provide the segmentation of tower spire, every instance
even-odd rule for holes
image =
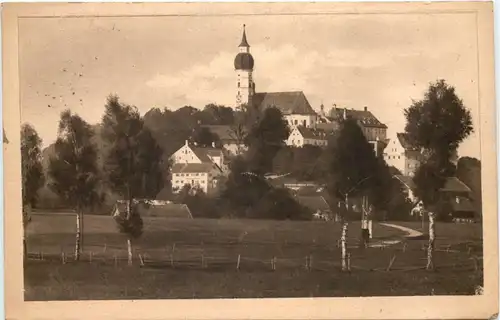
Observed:
[[[248,47],[246,48],[250,47],[250,46],[247,41],[246,35],[246,31],[245,29],[246,25],[244,23],[243,26],[243,31],[242,40],[239,46],[240,47]]]

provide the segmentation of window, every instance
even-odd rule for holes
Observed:
[[[306,120],[303,120],[303,126],[306,127]]]
[[[196,173],[195,176],[199,176],[199,173]]]
[[[298,124],[298,120],[293,121],[295,122],[295,126],[296,125]]]
[[[398,156],[398,159],[400,159],[400,156]]]
[[[237,86],[238,84],[238,88],[240,88],[240,82],[238,80]]]

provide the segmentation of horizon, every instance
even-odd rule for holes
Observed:
[[[19,19],[19,31],[21,111],[22,121],[33,125],[43,140],[43,149],[55,141],[60,111],[69,108],[91,124],[99,124],[108,94],[117,94],[122,102],[137,106],[142,116],[153,107],[175,110],[187,105],[201,110],[209,103],[233,107],[235,98],[236,80],[233,64],[245,23],[250,50],[255,60],[254,76],[257,92],[303,91],[315,111],[324,103],[327,112],[335,103],[340,108],[361,109],[365,106],[381,121],[388,126],[388,139],[405,130],[403,110],[411,105],[412,100],[421,100],[429,84],[442,79],[455,88],[458,95],[471,112],[475,131],[459,148],[459,155],[480,158],[477,58],[477,37],[474,16],[455,14],[407,14],[402,16],[378,14],[367,16],[276,16],[271,20],[266,16],[234,17],[217,17],[219,24],[213,24],[214,17],[55,18]],[[457,23],[464,32],[455,34]]]

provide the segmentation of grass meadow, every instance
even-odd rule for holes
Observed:
[[[34,215],[27,229],[27,238],[29,257],[25,262],[25,300],[52,300],[155,299],[305,297],[380,296],[473,294],[476,286],[482,284],[482,233],[480,224],[437,223],[436,230],[435,272],[424,271],[426,254],[423,249],[427,243],[425,225],[422,238],[405,239],[405,233],[395,228],[374,223],[372,242],[400,239],[399,243],[383,248],[359,249],[360,226],[358,221],[349,224],[348,243],[351,255],[351,273],[340,273],[340,249],[338,245],[341,224],[321,221],[281,221],[226,219],[183,219],[145,218],[143,236],[134,242],[134,266],[126,266],[126,237],[118,232],[114,220],[109,216],[88,215],[84,217],[83,253],[81,261],[75,263],[72,258],[75,238],[75,215],[68,213],[41,213]],[[417,230],[421,228],[420,222],[393,222]]]

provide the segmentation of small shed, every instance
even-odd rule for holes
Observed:
[[[189,219],[194,219],[189,208],[186,204],[177,204],[169,201],[149,200],[134,200],[132,204],[138,208],[141,217],[158,217],[171,218],[182,219],[180,218]],[[123,215],[125,214],[127,209],[126,205],[126,201],[122,200],[118,200],[113,208],[112,215],[115,216],[122,214]]]

